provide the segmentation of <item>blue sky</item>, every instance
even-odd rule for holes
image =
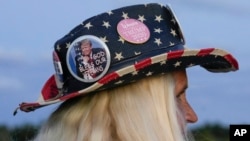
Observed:
[[[77,0],[64,2],[57,0],[50,0],[36,1],[32,0],[18,1],[10,0],[6,1],[0,0],[0,86],[0,124],[4,124],[12,126],[18,125],[29,122],[32,123],[38,123],[46,119],[49,115],[58,105],[58,104],[45,107],[34,112],[28,113],[19,112],[15,117],[11,114],[21,101],[32,102],[36,100],[44,83],[54,72],[52,61],[52,54],[54,42],[63,36],[85,19],[100,13],[105,12],[123,6],[140,3],[157,2],[164,4],[170,4],[175,12],[183,30],[188,48],[196,48],[215,47],[222,48],[232,53],[239,60],[240,70],[236,72],[215,74],[206,71],[199,67],[195,67],[188,69],[189,81],[188,98],[199,118],[197,125],[209,122],[218,122],[226,125],[231,124],[250,124],[250,94],[249,90],[250,84],[249,76],[250,68],[249,58],[250,52],[249,46],[250,28],[250,1],[246,0],[241,0],[237,1],[229,0],[170,0],[145,1],[141,0],[109,0],[101,1],[93,0],[89,1]]]

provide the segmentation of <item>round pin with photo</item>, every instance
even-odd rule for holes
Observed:
[[[67,66],[72,76],[78,80],[84,82],[88,83],[95,82],[102,78],[107,72],[109,68],[111,61],[110,52],[106,44],[99,38],[95,36],[91,35],[84,35],[79,37],[73,41],[68,49],[66,58]]]

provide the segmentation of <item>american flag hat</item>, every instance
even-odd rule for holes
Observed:
[[[21,103],[15,112],[19,109],[26,112],[32,111],[45,106],[70,99],[77,96],[84,95],[130,83],[148,76],[152,76],[186,68],[198,65],[212,72],[226,72],[238,70],[238,64],[236,59],[229,53],[223,50],[215,48],[195,49],[186,49],[185,42],[181,29],[175,16],[170,7],[155,3],[146,4],[127,6],[94,16],[84,21],[55,43],[53,55],[53,61],[56,73],[49,78],[42,89],[40,96],[36,102],[30,103]],[[86,42],[89,48],[86,47]]]

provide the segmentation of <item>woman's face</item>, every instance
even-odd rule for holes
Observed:
[[[186,98],[186,89],[188,88],[188,84],[186,72],[187,71],[183,70],[181,71],[177,71],[173,73],[173,74],[175,81],[175,94],[177,101],[177,103],[181,111],[183,116],[187,123],[195,123],[198,119],[196,114],[188,102]]]

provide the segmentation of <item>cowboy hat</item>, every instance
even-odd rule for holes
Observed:
[[[42,89],[41,94],[37,101],[32,103],[21,103],[17,109],[27,112],[32,111],[38,108],[55,103],[64,101],[77,96],[84,95],[130,83],[146,77],[182,69],[198,65],[212,72],[226,72],[238,70],[238,64],[236,59],[229,53],[223,50],[215,48],[195,49],[186,49],[185,42],[181,29],[175,16],[169,7],[154,3],[151,4],[135,5],[119,8],[90,18],[84,21],[55,43],[53,55],[53,61],[56,73],[49,78]]]

